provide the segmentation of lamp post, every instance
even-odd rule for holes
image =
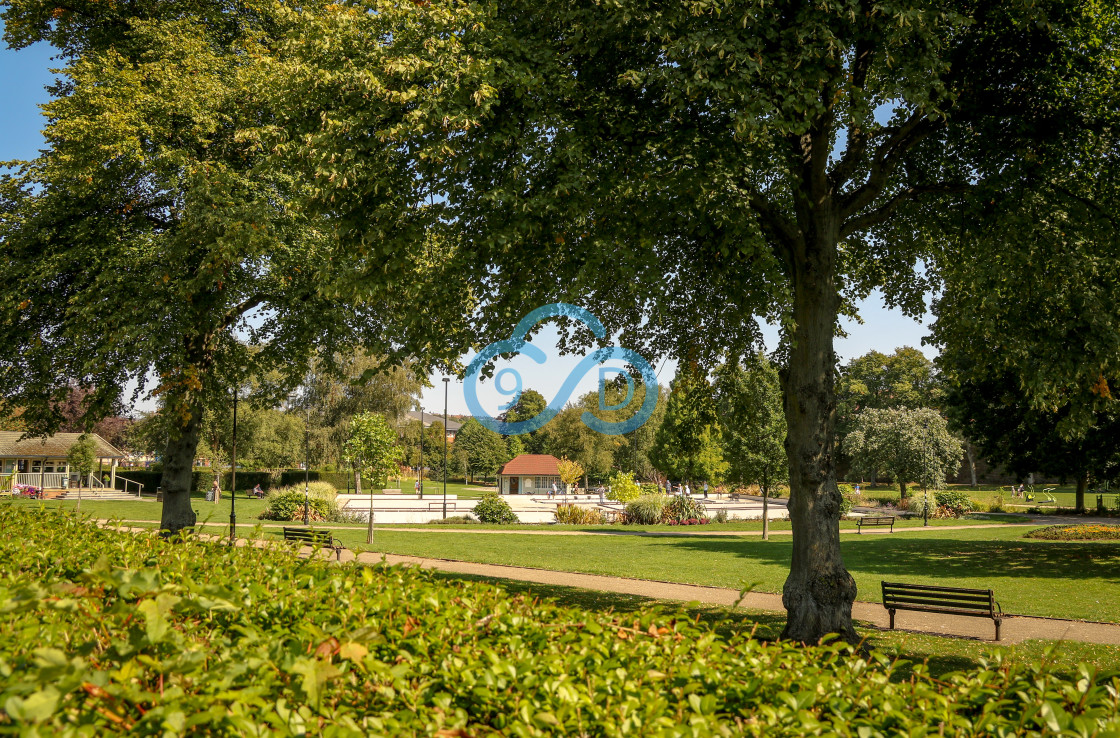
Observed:
[[[303,520],[305,527],[310,525],[309,517],[309,424],[310,420],[309,415],[309,407],[306,408],[305,431],[305,497],[304,520]]]
[[[309,517],[309,432],[310,412],[308,406],[305,416],[305,502],[303,522],[306,527],[310,525]],[[293,408],[298,395],[294,392],[288,395],[289,405],[289,411]]]
[[[421,426],[419,431],[420,445],[418,476],[420,497],[422,500],[424,491],[423,482],[423,457],[424,411],[422,407],[421,412]]]
[[[235,511],[236,489],[236,450],[237,428],[237,409],[238,391],[236,385],[233,389],[233,436],[231,454],[231,488],[230,545],[234,547],[236,539],[236,516]]]
[[[933,463],[929,453],[929,425],[928,421],[922,421],[923,431],[923,454],[926,458],[927,463]],[[923,526],[928,526],[928,511],[929,505],[928,488],[924,491],[923,508]]]
[[[443,479],[443,496],[442,515],[445,520],[447,517],[447,477],[448,472],[447,453],[448,446],[447,441],[447,430],[448,418],[447,414],[448,396],[448,391],[450,378],[444,376],[443,381],[445,385],[445,401],[444,424],[444,456]]]

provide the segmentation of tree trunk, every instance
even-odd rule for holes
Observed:
[[[766,486],[761,488],[763,499],[762,521],[763,519],[762,536],[763,540],[768,540],[769,536],[768,509],[768,486]]]
[[[794,254],[788,262],[793,290],[793,318],[795,323],[788,363],[783,373],[783,401],[787,424],[786,448],[790,467],[790,513],[793,543],[790,573],[783,588],[783,603],[789,613],[782,638],[808,643],[816,642],[832,632],[853,643],[859,641],[852,625],[851,609],[856,595],[856,583],[842,563],[839,528],[841,497],[835,479],[834,439],[835,405],[834,383],[835,361],[833,341],[839,302],[834,276],[838,227],[835,220],[822,216],[811,239],[805,239],[802,254]]]
[[[973,448],[970,442],[966,442],[965,446],[967,461],[969,467],[971,487],[975,489],[978,485],[975,457],[973,452]]]
[[[1078,475],[1075,496],[1075,508],[1077,512],[1085,512],[1085,495],[1088,483],[1088,472],[1083,472]]]
[[[163,458],[164,467],[161,482],[163,493],[163,503],[161,523],[161,530],[174,534],[196,525],[196,515],[191,505],[191,495],[193,464],[199,438],[202,413],[201,402],[195,401],[190,407],[186,424],[180,429],[178,434],[172,433],[169,437]]]
[[[903,479],[899,478],[898,482],[900,490],[900,500],[904,500],[908,498],[908,491],[907,487],[908,483]]]

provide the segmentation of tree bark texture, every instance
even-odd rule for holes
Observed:
[[[191,496],[193,465],[200,432],[202,413],[201,404],[197,401],[190,406],[188,418],[177,434],[172,434],[169,438],[163,458],[163,474],[161,480],[163,492],[163,505],[161,523],[161,529],[171,534],[178,533],[195,525],[197,516],[191,505]]]
[[[856,594],[856,583],[843,564],[840,548],[839,524],[841,496],[835,480],[834,439],[834,328],[840,299],[834,282],[836,231],[828,223],[803,244],[804,252],[792,260],[794,334],[784,380],[784,408],[788,427],[786,445],[790,469],[790,513],[793,543],[791,570],[783,589],[783,603],[789,613],[782,638],[813,644],[832,632],[852,643],[857,641],[850,614]]]
[[[1077,478],[1077,484],[1075,494],[1075,508],[1077,512],[1085,512],[1085,497],[1088,484],[1088,472],[1081,472]]]

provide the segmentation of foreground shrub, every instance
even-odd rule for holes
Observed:
[[[1120,525],[1108,524],[1076,524],[1072,525],[1055,525],[1033,530],[1026,533],[1024,537],[1047,540],[1067,540],[1072,541],[1095,540],[1120,540]]]
[[[562,504],[557,506],[555,513],[557,523],[566,524],[587,525],[600,524],[604,523],[601,512],[598,509],[589,507],[572,504]]]
[[[519,522],[510,505],[495,492],[486,492],[473,509],[474,516],[482,523],[499,524],[515,524]]]
[[[629,502],[634,500],[641,496],[642,490],[635,481],[632,473],[617,472],[610,477],[609,483],[610,489],[608,495],[609,499],[621,502]]]
[[[651,494],[642,496],[626,505],[625,512],[625,522],[629,524],[651,525],[660,523],[666,502],[667,496],[663,494]]]
[[[683,496],[674,496],[667,503],[662,513],[662,522],[674,522],[687,524],[686,521],[691,520],[706,519],[706,510],[704,505],[697,500]]]
[[[298,559],[288,551],[227,547],[191,539],[172,545],[152,535],[100,530],[74,516],[0,502],[0,528],[22,534],[0,538],[0,732],[29,735],[420,735],[783,736],[822,735],[1111,735],[1120,729],[1120,678],[1084,667],[1070,677],[1054,670],[1045,657],[1023,666],[1004,665],[998,656],[978,669],[930,677],[928,669],[873,652],[866,656],[844,644],[806,647],[722,635],[678,610],[642,609],[624,614],[564,607],[481,583],[452,579],[415,567],[364,567]]]

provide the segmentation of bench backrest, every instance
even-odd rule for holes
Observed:
[[[879,524],[879,525],[892,523],[896,519],[892,516],[865,516],[858,519],[864,524]]]
[[[984,590],[888,582],[882,581],[883,604],[888,610],[894,608],[958,614],[985,614],[995,618],[995,604],[993,590]]]
[[[283,535],[285,540],[294,540],[307,541],[321,543],[329,543],[332,537],[331,532],[327,530],[320,530],[300,528],[283,527]]]

